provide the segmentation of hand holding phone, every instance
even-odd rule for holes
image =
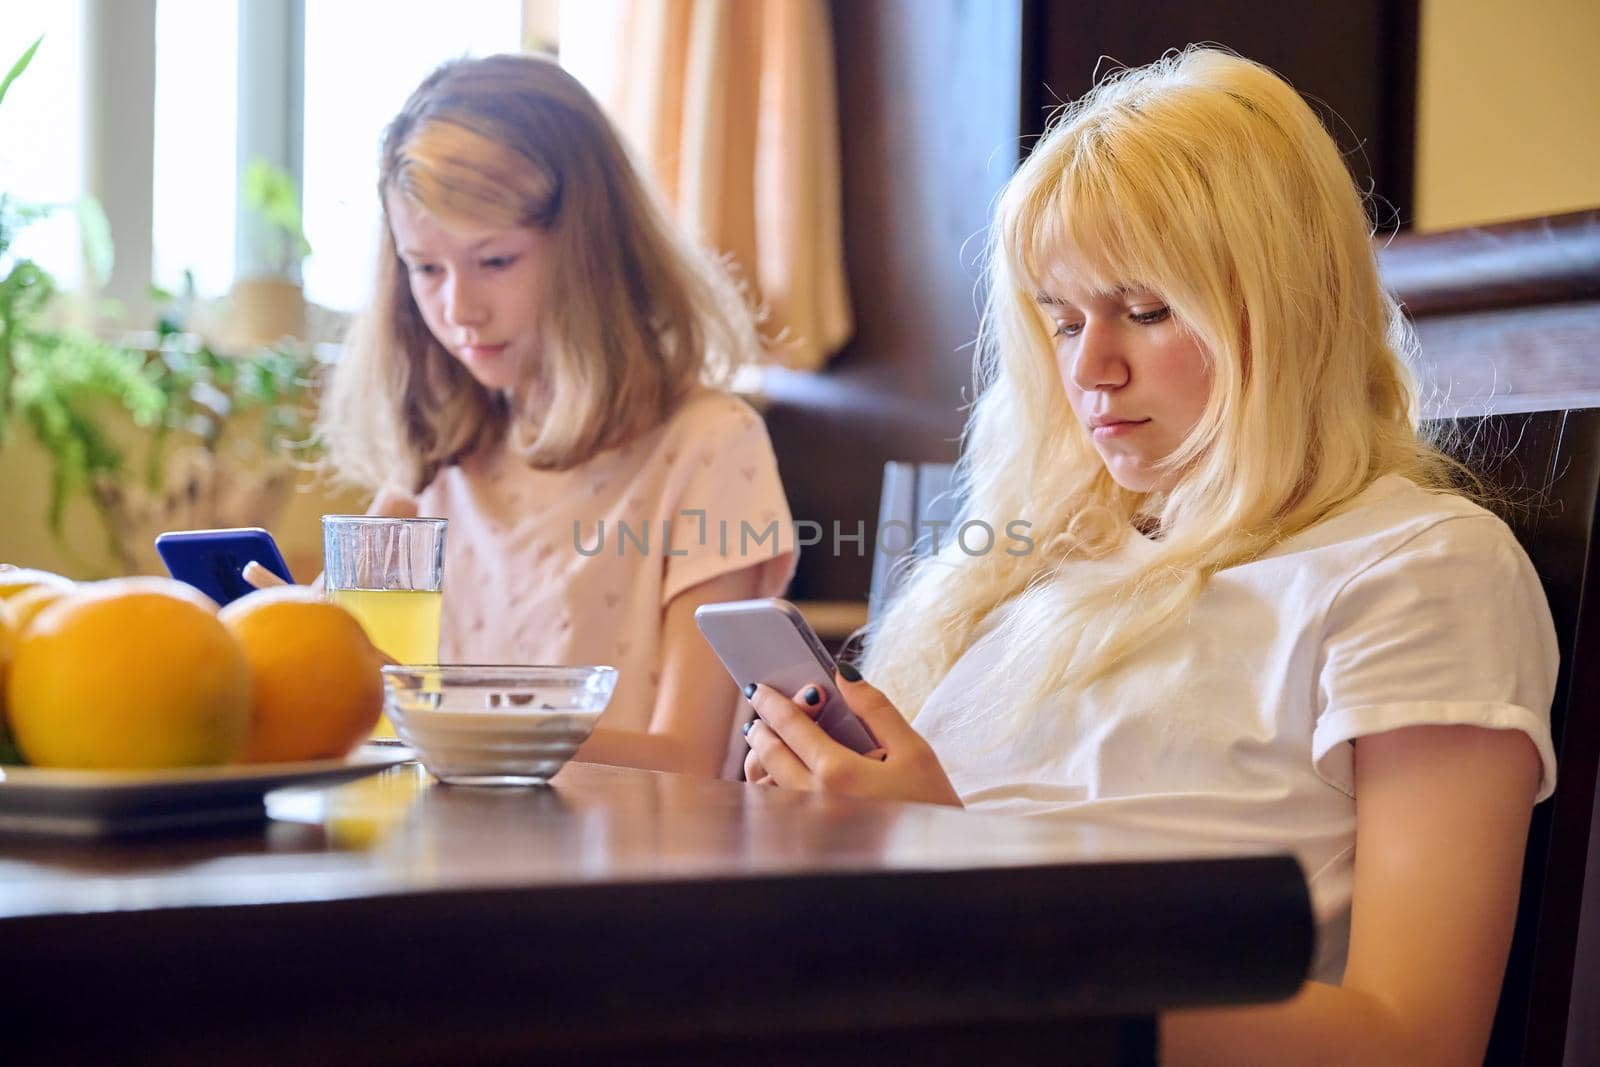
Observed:
[[[171,531],[160,534],[155,540],[155,546],[171,576],[193,586],[223,605],[254,591],[255,587],[243,577],[243,569],[251,562],[258,563],[286,583],[293,583],[288,568],[274,540],[264,528],[252,527],[211,530]]]
[[[880,747],[870,731],[851,710],[834,683],[835,662],[795,606],[782,599],[770,598],[702,605],[694,615],[699,628],[740,689],[752,682],[766,685],[788,695],[814,684],[827,695],[816,722],[831,738],[863,754]]]

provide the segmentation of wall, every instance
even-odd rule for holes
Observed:
[[[1586,0],[1423,0],[1417,112],[1416,225],[1421,231],[1600,207],[1600,2]]]
[[[1205,43],[1228,48],[1279,73],[1307,98],[1340,146],[1360,186],[1375,193],[1373,213],[1380,228],[1387,230],[1406,225],[1412,217],[1414,118],[1418,0],[1344,0],[1336,4],[1299,0],[1269,3],[1262,0],[1143,0],[1137,5],[1104,3],[1069,5],[1040,1],[1029,5],[1032,25],[1024,44],[1033,52],[1025,75],[1031,107],[1024,115],[1024,133],[1041,133],[1046,110],[1057,101],[1080,98],[1100,77],[1121,66],[1142,66],[1186,45]]]
[[[886,460],[951,460],[962,425],[961,399],[971,386],[971,340],[977,325],[978,259],[992,201],[1017,160],[1022,22],[1021,0],[969,3],[962,0],[833,0],[830,9],[834,29],[841,128],[841,156],[846,268],[857,332],[824,374],[775,375],[770,381],[767,420],[795,518],[821,523],[828,540],[804,551],[792,593],[801,600],[865,600],[870,580],[870,556],[883,464]],[[868,541],[832,543],[834,524],[849,538],[864,520]]]
[[[55,571],[77,578],[98,577],[109,573],[110,564],[103,537],[90,509],[81,497],[73,500],[66,513],[64,544],[49,533],[47,518],[49,486],[49,469],[46,455],[20,426],[11,426],[12,439],[0,449],[0,562]]]
[[[101,523],[83,493],[74,494],[66,511],[64,538],[57,539],[48,529],[49,459],[21,426],[14,436],[0,451],[0,562],[55,571],[79,579],[103,578],[118,572]],[[320,516],[325,513],[363,512],[366,500],[358,494],[333,491],[304,475],[283,514],[267,522],[295,575],[308,580],[321,569]],[[150,573],[161,573],[153,555],[147,555],[140,570]],[[136,463],[139,453],[130,450],[129,457]]]

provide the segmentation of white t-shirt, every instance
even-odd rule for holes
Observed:
[[[1265,557],[1213,576],[1185,624],[1165,628],[1106,677],[1075,697],[1038,712],[1002,744],[997,724],[1016,706],[1014,688],[993,669],[1009,637],[1052,623],[1029,615],[1019,599],[1004,607],[928,698],[913,724],[931,743],[966,805],[975,810],[1027,814],[1082,812],[1101,824],[1295,852],[1307,873],[1320,940],[1312,978],[1340,982],[1347,953],[1355,839],[1353,739],[1413,724],[1464,724],[1524,731],[1544,761],[1539,800],[1551,794],[1556,767],[1548,719],[1559,657],[1547,601],[1530,562],[1504,523],[1476,505],[1390,475],[1375,482],[1351,507],[1283,543]],[[1060,573],[1063,582],[1107,566],[1125,566],[1156,546],[1136,534],[1110,559],[1067,564]]]

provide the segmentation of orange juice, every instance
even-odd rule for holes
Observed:
[[[362,625],[371,641],[384,653],[401,664],[431,664],[437,662],[439,653],[442,593],[438,591],[347,589],[329,589],[328,598],[351,612]],[[395,734],[386,717],[381,719],[373,737],[393,738]]]

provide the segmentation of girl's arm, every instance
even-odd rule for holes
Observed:
[[[649,730],[645,732],[598,728],[579,750],[575,758],[588,761],[717,777],[721,770],[731,734],[738,697],[737,688],[697,628],[692,615],[701,604],[752,598],[758,594],[758,567],[749,567],[705,581],[685,590],[670,601],[664,613],[661,644],[661,676]]]
[[[1342,987],[1308,982],[1293,1000],[1269,1006],[1170,1013],[1161,1020],[1163,1063],[1426,1065],[1481,1064],[1485,1052],[1511,939],[1530,812],[1539,781],[1540,761],[1532,742],[1519,731],[1463,726],[1416,726],[1363,737],[1356,742],[1357,850],[1349,959]]]

